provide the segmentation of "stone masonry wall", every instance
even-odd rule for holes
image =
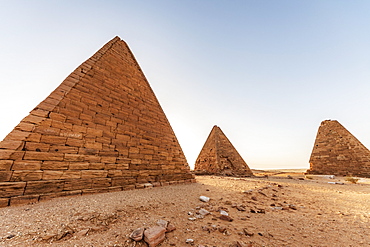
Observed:
[[[0,206],[16,205],[55,197],[100,192],[105,192],[189,182],[194,181],[185,157],[173,131],[156,97],[134,57],[125,42],[116,37],[108,43],[67,77],[60,86],[24,118],[0,144]]]
[[[252,176],[253,174],[246,163],[229,140],[226,136],[218,126],[214,126],[203,147],[196,161],[195,168],[195,172],[199,174],[210,174],[229,175]]]
[[[310,169],[306,172],[309,174],[327,174],[353,176],[370,177],[370,151],[355,137],[337,121],[333,120],[325,120],[320,124],[310,159]]]

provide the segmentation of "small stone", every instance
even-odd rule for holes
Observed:
[[[258,233],[259,236],[263,236],[263,233]]]
[[[283,207],[277,206],[276,206],[271,209],[275,210],[283,210]]]
[[[211,232],[210,231],[212,230],[207,226],[202,226],[202,230],[205,231]]]
[[[135,241],[141,241],[143,239],[144,233],[145,228],[138,228],[132,232],[129,237]]]
[[[199,197],[200,201],[205,202],[209,202],[210,200],[210,198],[205,196],[201,196]]]
[[[222,215],[219,217],[219,219],[227,221],[232,222],[233,220],[230,216]]]
[[[262,195],[267,197],[267,195],[261,191],[258,191],[258,193]]]
[[[290,175],[288,175],[287,177],[288,179],[292,179],[294,178]]]
[[[249,194],[253,192],[253,190],[251,188],[250,190],[242,191],[242,193]]]
[[[221,225],[218,229],[219,232],[222,233],[223,233],[227,230],[226,227],[222,226]]]
[[[5,238],[10,239],[16,236],[13,234],[11,234],[9,235]]]
[[[252,245],[248,245],[244,242],[240,241],[236,241],[234,245],[236,247],[247,247]]]
[[[227,211],[222,210],[220,210],[220,214],[226,216],[230,215],[226,212]]]
[[[295,205],[291,204],[289,206],[290,209],[297,210],[297,207]]]
[[[144,240],[147,244],[148,242],[149,247],[154,247],[156,246],[165,240],[165,235],[166,229],[160,226],[154,226],[144,231]]]
[[[254,196],[252,196],[251,199],[255,201],[257,201],[257,198]]]
[[[198,214],[194,216],[199,219],[203,219],[205,217],[202,215]]]
[[[172,223],[168,223],[166,230],[166,232],[171,232],[175,230],[176,230],[176,228]]]
[[[239,211],[246,211],[246,209],[244,205],[239,205],[235,207],[237,208],[236,209]]]
[[[161,219],[160,218],[157,222],[157,225],[163,227],[163,228],[167,228],[168,222],[168,221]]]
[[[243,231],[246,236],[253,236],[254,234],[254,233],[249,231],[247,228],[243,228]]]
[[[202,208],[199,210],[199,214],[203,215],[204,216],[208,215],[209,214],[211,213],[207,210]]]
[[[41,237],[43,238],[41,239],[45,240],[49,240],[56,237],[56,234],[47,234]]]
[[[191,218],[187,218],[189,219],[187,220],[194,221],[198,218],[193,217],[189,217]]]
[[[192,239],[186,239],[186,241],[184,241],[188,244],[190,244],[194,243],[194,240]]]
[[[81,237],[87,235],[90,230],[91,229],[85,229],[81,230],[74,235]]]
[[[232,202],[230,201],[225,201],[224,204],[227,205],[232,205]]]

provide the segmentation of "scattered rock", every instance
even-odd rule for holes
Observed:
[[[220,210],[220,214],[223,215],[228,216],[229,215],[226,211],[222,210]]]
[[[199,219],[203,219],[205,217],[203,215],[197,214],[195,217]]]
[[[168,223],[166,230],[166,232],[171,232],[175,230],[176,230],[176,228],[172,223]]]
[[[243,231],[246,236],[252,236],[255,234],[247,229],[248,228],[243,228]]]
[[[141,241],[143,239],[145,228],[138,228],[132,232],[129,237],[135,241]]]
[[[267,195],[261,191],[258,191],[258,193],[262,195],[267,197]]]
[[[277,206],[276,206],[271,209],[275,210],[283,210],[283,207]]]
[[[224,204],[227,205],[232,205],[232,202],[230,201],[225,201]]]
[[[188,244],[190,244],[194,243],[194,240],[192,239],[186,239],[186,241],[184,241]]]
[[[253,192],[253,190],[251,188],[250,190],[242,191],[242,193],[249,194]]]
[[[246,207],[243,205],[238,205],[237,207],[236,205],[236,209],[239,211],[246,211]]]
[[[255,201],[257,201],[257,198],[254,196],[252,196],[251,199]]]
[[[202,208],[199,210],[199,214],[205,216],[211,213],[207,210]]]
[[[167,228],[169,222],[165,220],[161,219],[160,218],[157,222],[157,225],[163,227],[163,228]]]
[[[246,242],[241,241],[238,241],[234,242],[232,246],[239,247],[249,247],[252,245],[248,244],[244,243]]]
[[[84,229],[79,231],[74,235],[80,237],[87,235],[90,230],[91,229]]]
[[[166,228],[159,226],[154,226],[144,231],[144,240],[147,244],[148,242],[149,247],[154,247],[156,246],[165,240],[165,236]]]
[[[227,229],[226,227],[222,226],[221,225],[218,229],[218,230],[220,233],[224,233]]]
[[[191,218],[187,218],[189,219],[187,220],[194,221],[198,218],[193,217],[189,217]]]
[[[227,221],[232,222],[233,220],[230,216],[222,215],[219,217],[219,219]]]
[[[289,206],[290,209],[297,210],[297,207],[295,205],[291,204]]]
[[[16,236],[17,235],[11,234],[9,235],[5,238],[10,239]]]
[[[205,202],[209,202],[210,200],[210,198],[205,196],[201,196],[199,197],[200,201]]]
[[[290,175],[287,175],[288,180],[289,179],[293,179],[294,178]]]

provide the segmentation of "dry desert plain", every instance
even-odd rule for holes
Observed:
[[[361,179],[355,184],[348,181],[343,177],[331,179],[313,176],[304,177],[303,171],[255,171],[256,178],[241,178],[210,176],[196,176],[197,183],[166,186],[135,190],[54,199],[34,204],[10,207],[0,209],[0,246],[148,246],[144,241],[136,242],[129,238],[131,232],[140,227],[152,227],[161,219],[171,222],[177,229],[166,234],[166,238],[159,246],[215,246],[219,247],[244,246],[370,246],[370,184],[368,179]],[[220,220],[220,210],[227,212],[229,216]],[[210,202],[203,202],[199,200],[200,196],[210,197]]]

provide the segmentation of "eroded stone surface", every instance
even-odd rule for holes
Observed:
[[[370,151],[355,137],[336,120],[325,120],[320,124],[310,159],[310,169],[306,172],[309,174],[331,174],[338,175],[370,177]]]
[[[75,70],[43,101],[30,112],[0,144],[0,199],[5,199],[0,206],[11,205],[16,202],[34,202],[35,198],[48,198],[73,194],[84,194],[144,188],[150,188],[154,186],[192,182],[194,177],[191,173],[185,157],[174,133],[155,95],[128,46],[119,37],[115,37]],[[10,199],[27,195],[20,200]]]
[[[194,170],[196,174],[215,174],[219,175],[240,176],[253,176],[252,172],[246,163],[226,136],[218,126],[214,126],[205,143],[196,161]]]

